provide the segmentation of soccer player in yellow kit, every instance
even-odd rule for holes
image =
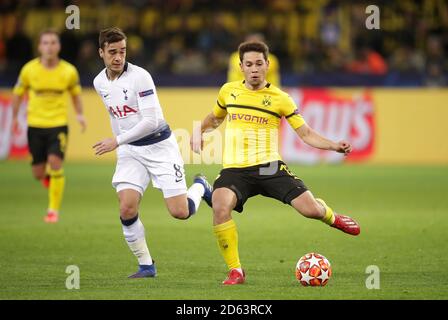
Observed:
[[[29,98],[27,109],[28,139],[29,150],[32,156],[32,172],[34,177],[42,182],[48,189],[49,202],[47,214],[44,220],[48,223],[54,223],[58,221],[60,205],[62,200],[65,182],[63,167],[63,161],[66,149],[68,131],[67,120],[68,94],[72,99],[78,120],[84,132],[86,124],[83,114],[82,102],[80,97],[81,91],[78,72],[74,66],[59,58],[60,46],[59,36],[55,31],[45,30],[40,35],[38,47],[40,56],[30,61],[23,66],[13,91],[12,105],[13,109],[13,129],[17,131],[18,125],[17,115],[24,93],[28,90]]]
[[[248,198],[261,194],[278,200],[290,205],[305,217],[320,220],[351,235],[359,235],[360,226],[350,217],[337,214],[321,199],[316,199],[300,179],[290,171],[279,155],[277,139],[281,118],[284,117],[302,140],[309,145],[321,149],[334,151],[346,154],[351,153],[352,147],[347,141],[334,142],[320,135],[306,124],[290,96],[265,80],[269,65],[268,48],[263,42],[244,42],[239,47],[240,66],[246,80],[227,83],[222,86],[213,110],[201,123],[201,133],[193,135],[191,143],[193,151],[198,152],[202,149],[202,133],[217,128],[227,116],[227,125],[225,131],[225,147],[223,161],[223,169],[214,183],[212,198],[214,232],[222,255],[229,269],[229,274],[222,284],[231,285],[244,283],[245,275],[240,262],[238,250],[238,236],[235,222],[232,220],[231,211],[242,212],[244,204]]]

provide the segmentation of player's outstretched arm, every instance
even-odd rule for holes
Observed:
[[[12,129],[15,133],[19,129],[18,116],[20,106],[22,101],[23,95],[12,94],[12,101],[11,103],[13,112],[12,125]]]
[[[350,143],[346,141],[342,140],[338,142],[335,142],[324,137],[319,134],[305,123],[303,125],[296,129],[296,132],[301,139],[307,144],[313,147],[325,150],[330,150],[334,151],[348,155],[352,151],[352,147]]]
[[[202,134],[205,132],[209,132],[219,127],[223,121],[224,121],[225,117],[220,118],[216,117],[212,112],[208,114],[202,122],[200,127],[194,128],[192,138],[191,136],[190,143],[191,148],[195,153],[199,153],[203,148],[203,139]]]
[[[77,121],[78,121],[81,127],[81,132],[84,132],[87,126],[87,124],[85,118],[83,114],[83,107],[81,97],[80,95],[72,95],[72,98],[73,104],[76,114]]]

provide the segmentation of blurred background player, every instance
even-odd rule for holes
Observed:
[[[185,178],[184,163],[176,139],[164,118],[152,77],[147,71],[126,61],[126,36],[120,28],[109,28],[101,31],[99,37],[99,53],[104,62],[106,68],[101,71],[94,80],[94,87],[102,99],[109,113],[112,127],[115,137],[102,140],[93,146],[98,156],[117,149],[117,163],[112,183],[118,195],[120,208],[120,218],[125,238],[131,250],[137,258],[139,265],[139,270],[129,278],[156,277],[156,269],[145,239],[145,229],[138,215],[139,203],[151,179],[155,188],[161,189],[169,212],[176,219],[188,219],[198,210],[202,196],[211,206],[211,187],[203,176],[197,175],[192,186],[187,190]]]
[[[192,146],[195,153],[202,149],[202,133],[216,129],[228,115],[229,120],[225,129],[226,141],[223,163],[223,169],[214,183],[212,199],[214,218],[213,217],[214,232],[222,255],[229,269],[229,274],[222,284],[229,285],[242,284],[245,280],[245,274],[241,266],[238,249],[238,237],[236,225],[231,216],[232,209],[242,213],[244,204],[249,198],[259,194],[276,199],[291,206],[305,217],[320,220],[329,225],[351,235],[358,235],[360,231],[359,225],[349,217],[337,214],[321,199],[316,199],[300,179],[292,173],[281,159],[277,149],[278,130],[281,118],[285,117],[289,124],[303,141],[312,147],[347,154],[351,153],[352,145],[346,141],[335,142],[322,136],[308,126],[300,114],[294,102],[288,94],[266,81],[266,75],[269,67],[268,48],[263,42],[244,42],[239,47],[240,67],[246,80],[227,83],[221,87],[217,101],[212,112],[202,121],[200,134],[193,138]]]
[[[27,120],[28,128],[27,136],[29,149],[32,156],[32,173],[35,178],[42,181],[43,185],[48,188],[49,201],[47,214],[44,219],[48,224],[57,222],[64,190],[65,180],[63,162],[68,140],[68,121],[67,117],[68,95],[71,96],[78,120],[83,132],[87,126],[84,118],[81,97],[81,87],[79,83],[79,76],[75,67],[69,63],[59,58],[61,47],[58,32],[51,30],[45,30],[40,34],[38,48],[40,56],[26,63],[22,68],[13,91],[12,105],[13,109],[13,130],[18,130],[18,111],[25,93],[28,92]]]
[[[230,55],[228,71],[227,76],[227,82],[231,82],[235,81],[244,80],[244,74],[241,70],[240,63],[239,52],[235,51]],[[270,52],[268,57],[269,63],[269,68],[266,76],[266,80],[277,87],[281,87],[280,68],[278,58],[274,54]],[[245,41],[248,42],[265,42],[263,34],[259,33],[253,33],[246,36]]]

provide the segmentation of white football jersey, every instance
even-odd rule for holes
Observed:
[[[166,125],[153,80],[150,74],[144,69],[126,61],[123,72],[117,79],[110,81],[106,73],[106,68],[101,71],[95,78],[93,83],[96,91],[101,97],[111,118],[112,127],[113,131],[116,136],[125,133],[131,129],[143,119],[142,110],[150,110],[150,116],[155,118],[158,127],[151,131],[156,132],[165,127]]]

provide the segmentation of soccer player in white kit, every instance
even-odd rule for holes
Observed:
[[[212,188],[203,175],[196,175],[192,186],[187,190],[182,158],[176,140],[164,118],[151,75],[144,69],[126,61],[126,35],[118,28],[110,28],[101,31],[99,37],[99,53],[106,67],[94,78],[94,87],[102,99],[109,113],[113,132],[115,137],[102,140],[94,145],[96,155],[100,155],[117,149],[117,162],[112,184],[118,194],[120,209],[120,215],[124,236],[131,250],[138,259],[139,270],[129,278],[155,277],[156,273],[155,265],[146,243],[144,227],[138,216],[138,207],[144,192],[151,180],[155,188],[161,189],[169,212],[174,218],[187,219],[197,211],[202,197],[211,206]]]

